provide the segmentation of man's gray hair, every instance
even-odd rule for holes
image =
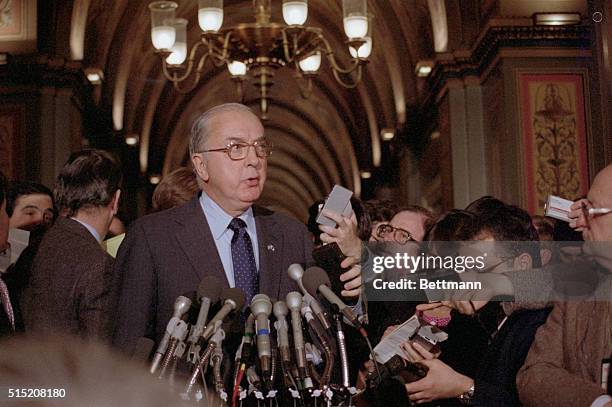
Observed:
[[[206,141],[210,135],[210,122],[215,115],[225,112],[233,111],[236,112],[247,112],[252,114],[256,117],[258,116],[248,106],[238,103],[226,103],[214,107],[201,114],[194,122],[192,126],[189,147],[189,152],[190,156],[202,149]]]

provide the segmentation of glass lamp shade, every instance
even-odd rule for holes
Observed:
[[[372,32],[373,28],[372,23],[372,15],[368,15],[368,26],[366,35],[361,39],[365,41],[365,44],[360,45],[358,49],[352,46],[349,46],[349,51],[350,55],[354,58],[364,58],[364,59],[369,57],[372,51]]]
[[[283,19],[287,25],[303,25],[307,19],[308,13],[308,5],[307,0],[283,0],[283,4],[282,8],[283,14]]]
[[[306,73],[315,73],[319,70],[321,63],[321,52],[317,52],[299,61],[299,66],[302,71]]]
[[[233,61],[229,63],[228,62],[227,68],[228,66],[228,70],[233,77],[240,77],[246,75],[247,69],[247,68],[246,64],[240,61]]]
[[[216,32],[221,28],[223,21],[223,0],[199,0],[198,3],[199,7],[198,12],[198,21],[200,28],[204,31],[211,31]]]
[[[342,0],[343,8],[343,20],[345,33],[349,39],[363,38],[367,35],[368,29],[367,6],[366,0]]]
[[[187,38],[186,30],[188,21],[185,19],[179,19],[172,20],[172,26],[174,27],[176,39],[174,44],[171,49],[172,53],[166,58],[166,63],[174,65],[179,65],[183,63],[187,57],[187,43],[186,36]]]
[[[166,49],[171,49],[174,44],[176,37],[175,29],[172,25],[172,21],[174,20],[176,8],[178,7],[177,3],[170,1],[157,1],[149,4],[149,8],[151,13],[151,37],[153,45],[157,50]]]
[[[372,38],[370,37],[364,37],[365,43],[360,46],[357,51],[354,47],[350,46],[349,45],[349,49],[350,55],[354,58],[367,58],[370,56],[372,49]]]

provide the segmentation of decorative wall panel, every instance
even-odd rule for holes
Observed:
[[[551,194],[574,200],[587,194],[588,188],[587,133],[585,114],[584,78],[582,74],[541,74],[519,73],[520,122],[524,144],[524,168],[527,203],[527,209],[532,213],[542,213],[547,196]]]

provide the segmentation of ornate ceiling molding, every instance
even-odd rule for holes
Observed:
[[[433,71],[428,80],[432,96],[444,93],[445,86],[451,81],[455,79],[463,80],[467,77],[476,77],[482,80],[482,76],[496,59],[502,48],[589,48],[591,39],[590,27],[584,25],[568,26],[533,26],[530,19],[519,19],[509,20],[492,20],[487,28],[471,50],[462,50],[438,55]],[[529,25],[516,25],[520,23],[529,23]]]

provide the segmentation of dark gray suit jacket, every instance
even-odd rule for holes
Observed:
[[[229,287],[224,269],[209,227],[197,196],[185,205],[141,218],[134,222],[119,250],[115,268],[115,287],[119,296],[113,344],[125,352],[131,353],[138,338],[145,336],[159,342],[172,315],[173,305],[178,296],[197,289],[200,282],[205,276],[214,276]],[[259,292],[266,294],[273,299],[283,298],[289,292],[297,289],[297,285],[287,276],[287,267],[292,263],[311,264],[312,242],[304,225],[286,216],[258,207],[253,207],[258,237],[260,288]]]
[[[113,302],[111,295],[113,265],[114,259],[105,252],[95,238],[83,225],[72,219],[58,218],[50,230],[45,234],[34,259],[29,282],[25,289],[21,298],[21,304],[25,331],[47,333],[52,332],[76,335],[105,340],[110,340],[112,332],[112,320],[111,309]]]

